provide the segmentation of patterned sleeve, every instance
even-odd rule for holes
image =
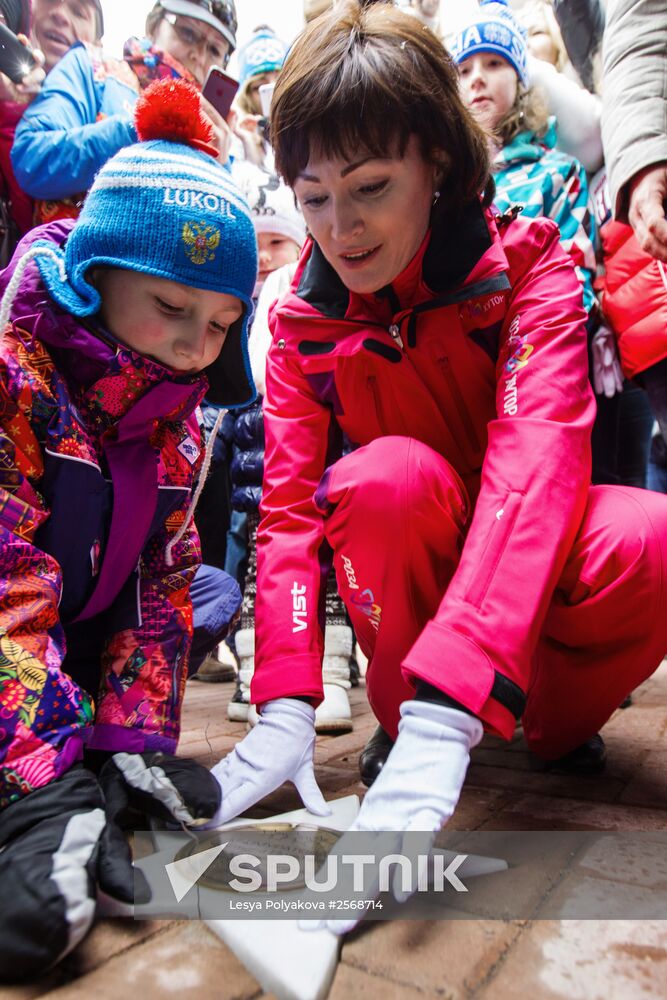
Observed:
[[[20,384],[18,393],[9,393],[7,367],[0,360],[0,809],[49,782],[66,770],[81,752],[81,732],[91,724],[93,709],[91,698],[61,670],[66,646],[58,608],[62,587],[62,576],[59,563],[35,545],[35,532],[50,515],[36,487],[42,472],[42,454],[29,420],[34,397],[29,383]]]

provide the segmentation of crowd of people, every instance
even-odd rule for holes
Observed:
[[[667,653],[664,582],[667,578],[667,96],[665,0],[536,0],[485,0],[453,28],[445,1],[308,0],[303,31],[290,47],[265,23],[238,50],[235,0],[155,0],[141,36],[129,38],[122,53],[106,53],[101,0],[0,0],[0,20],[24,48],[4,47],[0,69],[0,826],[0,980],[30,979],[54,965],[86,935],[102,895],[131,905],[138,890],[125,830],[145,815],[206,829],[234,819],[288,780],[314,815],[328,814],[312,761],[317,735],[352,729],[348,692],[362,671],[378,727],[359,758],[366,793],[354,831],[419,831],[433,839],[455,810],[472,750],[487,732],[510,739],[520,723],[529,749],[555,770],[599,774],[607,756],[600,729]],[[176,754],[187,680],[236,684],[227,713],[240,726],[237,747],[211,769]],[[231,111],[222,114],[202,93],[212,69],[225,70],[235,52],[239,87]],[[331,921],[338,934],[355,922]]]

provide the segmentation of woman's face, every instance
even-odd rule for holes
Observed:
[[[222,34],[206,23],[198,19],[179,15],[166,15],[158,23],[151,41],[155,47],[169,54],[190,72],[200,85],[204,85],[209,69],[214,65],[225,67],[229,51],[229,44]]]
[[[351,161],[339,158],[329,160],[313,153],[303,172],[297,177],[294,188],[309,230],[324,255],[349,290],[361,294],[373,293],[389,284],[402,272],[418,250],[428,230],[432,202],[442,168],[426,162],[421,154],[417,140],[413,135],[402,158],[397,154],[381,158],[365,157],[362,153]]]
[[[518,78],[514,68],[504,59],[495,53],[483,52],[478,53],[463,61],[459,66],[462,99],[481,125],[490,130],[494,129],[513,106],[517,96]]]

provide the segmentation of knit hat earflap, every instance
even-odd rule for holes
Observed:
[[[524,29],[514,17],[505,0],[482,0],[475,17],[458,33],[450,44],[450,52],[457,65],[477,53],[489,52],[498,54],[512,66],[524,88],[529,85],[527,70],[527,51]]]
[[[273,71],[280,71],[284,62],[287,51],[287,45],[269,28],[256,29],[251,39],[237,52],[239,85],[242,89],[246,82],[253,77]]]
[[[89,279],[94,267],[112,267],[150,274],[188,286],[236,296],[243,304],[243,316],[230,328],[220,355],[205,371],[210,386],[206,400],[218,406],[241,406],[255,399],[247,348],[247,330],[257,269],[256,239],[249,209],[228,171],[212,158],[212,127],[202,115],[199,92],[184,80],[163,79],[150,85],[136,104],[135,120],[140,142],[121,149],[99,171],[85,201],[80,215],[63,248],[46,239],[35,241],[28,255],[35,259],[49,295],[66,311],[78,317],[92,316],[101,309],[101,296]],[[21,275],[25,258],[21,260],[4,296],[0,313],[0,330],[4,327]]]

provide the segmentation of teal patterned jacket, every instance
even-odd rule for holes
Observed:
[[[533,218],[541,216],[552,219],[560,228],[562,246],[573,260],[582,285],[584,306],[589,315],[596,302],[593,284],[596,269],[595,248],[597,235],[595,221],[589,209],[589,189],[585,171],[579,161],[555,148],[557,137],[555,119],[551,118],[545,135],[539,138],[531,131],[521,132],[498,153],[494,165],[494,176],[497,188],[495,203],[502,213],[518,203],[523,206],[523,215]]]

